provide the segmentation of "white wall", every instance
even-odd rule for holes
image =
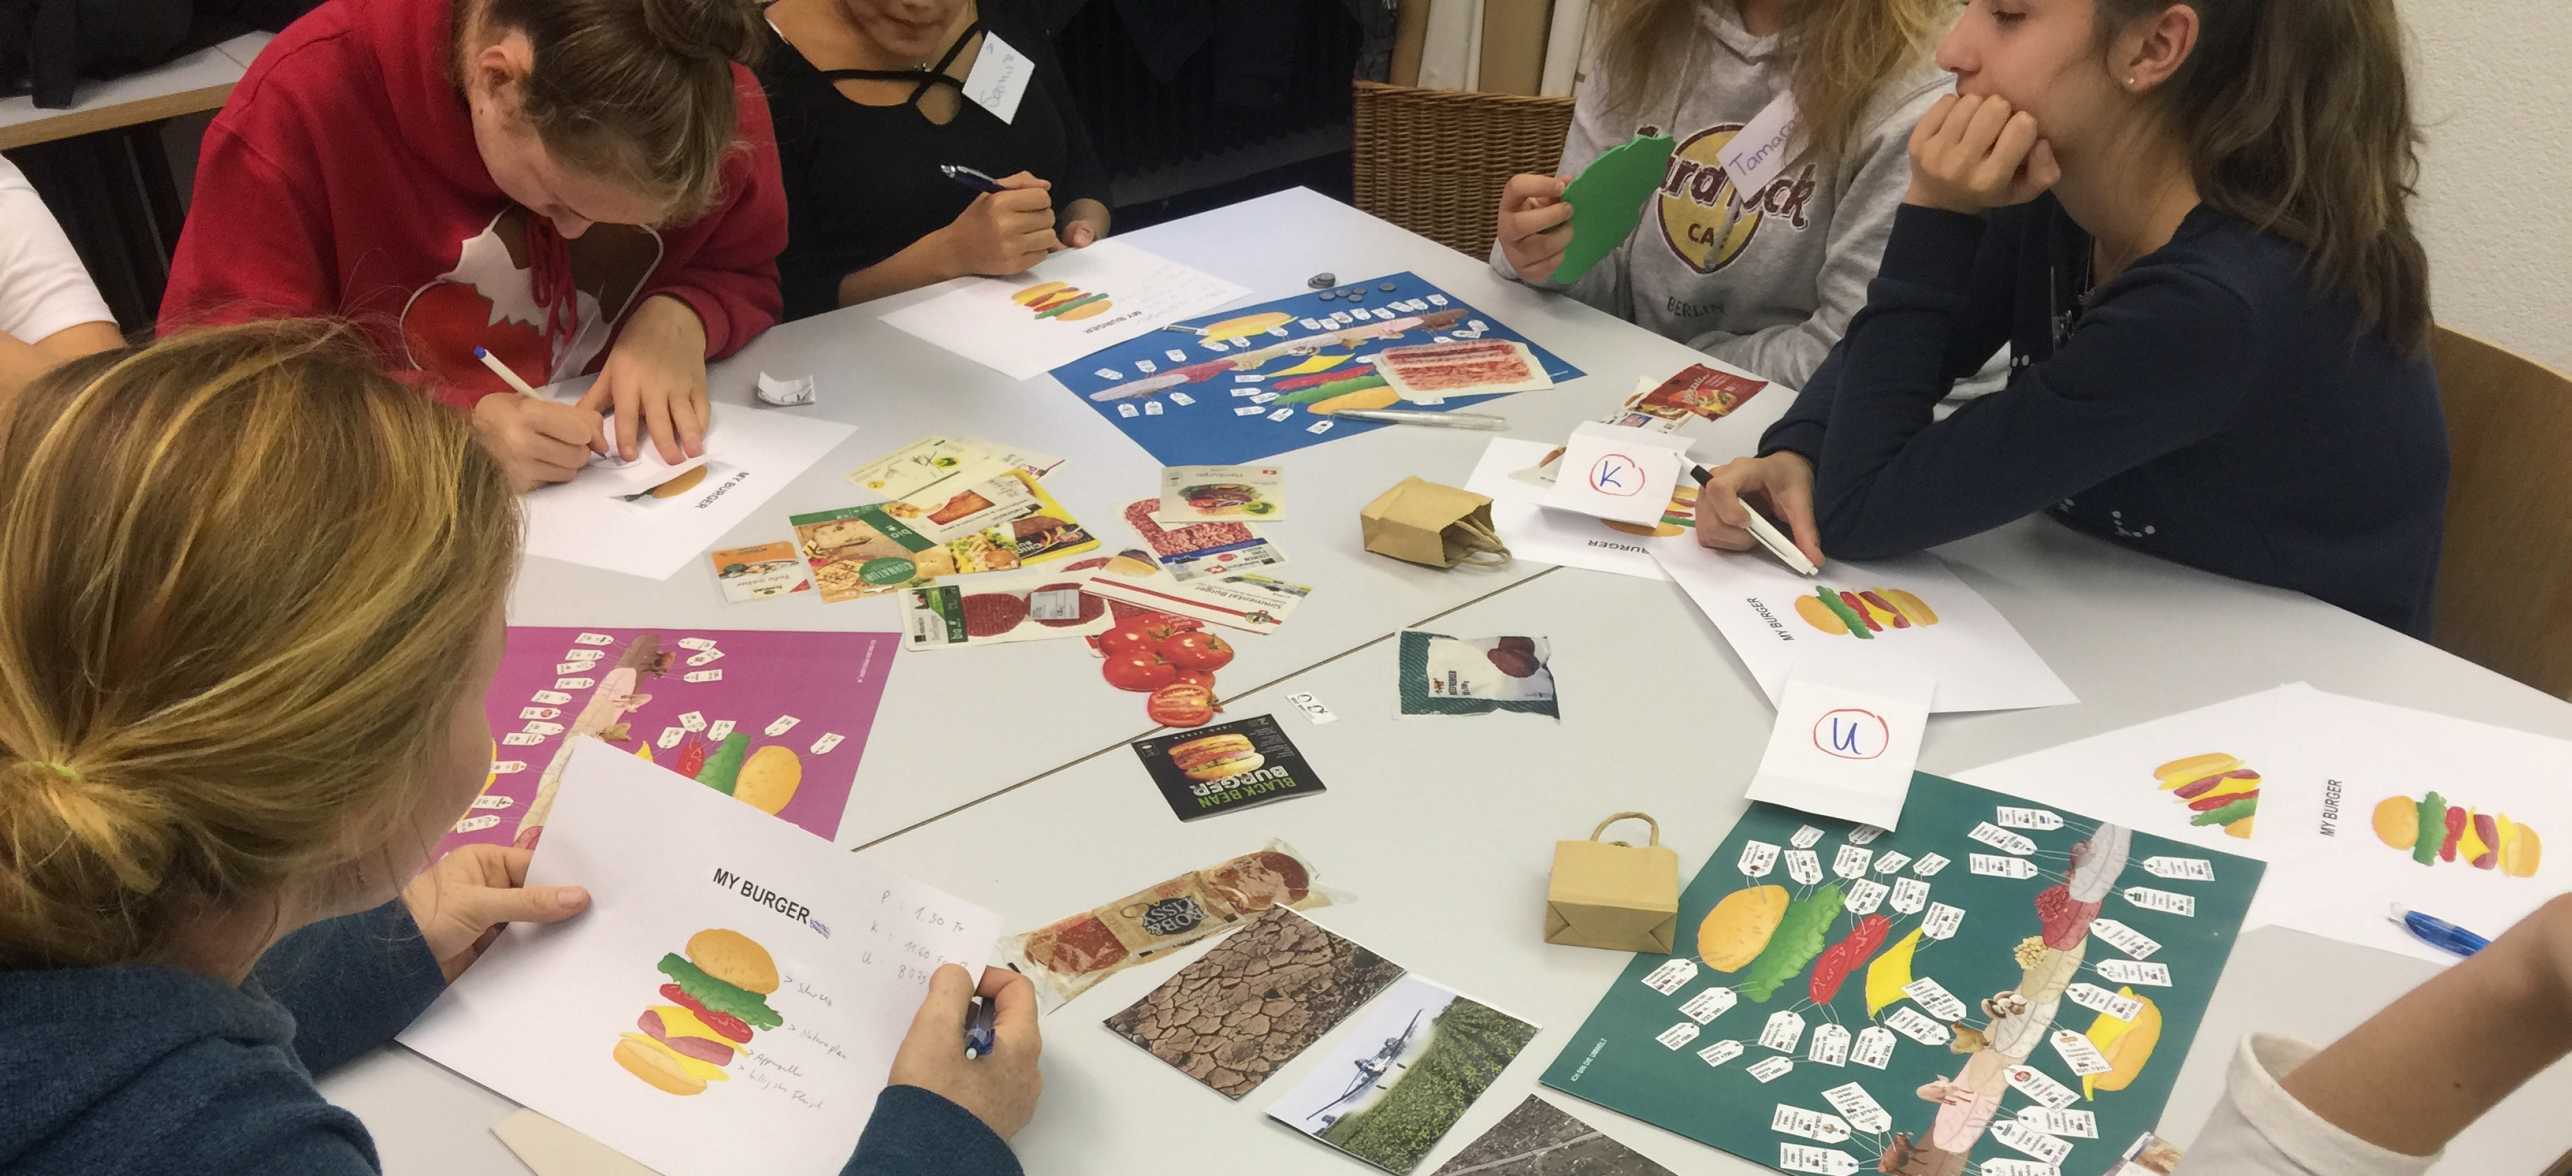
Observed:
[[[2438,321],[2572,373],[2572,66],[2572,3],[2565,0],[2399,0],[2415,49],[2413,71],[2416,113],[2428,138],[2415,213],[2431,261],[2433,305]]]

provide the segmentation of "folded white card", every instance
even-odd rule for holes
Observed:
[[[1547,507],[1620,522],[1649,525],[1660,521],[1681,475],[1687,439],[1647,429],[1590,422],[1580,426],[1569,439],[1564,454],[1556,464],[1557,475],[1541,504]]]
[[[1830,657],[1803,659],[1789,674],[1778,705],[1777,722],[1746,798],[1891,830],[1897,827],[1918,755],[1936,683],[1927,677],[1865,666],[1856,660]]]

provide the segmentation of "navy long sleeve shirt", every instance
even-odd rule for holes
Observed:
[[[389,1041],[439,995],[443,978],[405,907],[397,901],[364,913],[317,923],[280,941],[239,987],[175,968],[139,966],[0,972],[0,1084],[11,1092],[0,1120],[0,1172],[38,1174],[355,1176],[382,1170],[370,1136],[356,1117],[324,1100],[311,1078]],[[1004,1142],[964,1109],[925,1089],[896,1086],[882,1094],[846,1172],[877,1176],[1016,1176],[1021,1170]]]
[[[2409,355],[2361,324],[2353,299],[2312,285],[2303,248],[2201,204],[2168,242],[2095,291],[2084,292],[2091,242],[2051,196],[1979,217],[1905,205],[1865,308],[1786,415],[1763,438],[1760,452],[1795,451],[1816,465],[1816,519],[1826,553],[1855,560],[1907,553],[1973,535],[2038,511],[2148,553],[2245,580],[2297,590],[2416,636],[2427,633],[2442,526],[2449,453],[2435,379],[2426,354]],[[2016,355],[2008,387],[1933,423],[1933,405],[2007,341]]]

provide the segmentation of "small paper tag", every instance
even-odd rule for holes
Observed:
[[[1966,1015],[1967,1007],[1934,978],[1922,977],[1904,985],[1902,990],[1924,1009],[1941,1020],[1951,1022],[1960,1020]]]
[[[1723,1040],[1715,1043],[1697,1052],[1697,1056],[1708,1065],[1719,1067],[1740,1056],[1746,1049],[1740,1042],[1732,1040]]]
[[[1844,844],[1836,851],[1832,867],[1832,873],[1843,879],[1854,879],[1865,875],[1872,858],[1871,850]]]
[[[2073,1149],[2068,1141],[2047,1134],[2014,1119],[1994,1120],[1989,1129],[1991,1136],[2004,1144],[2049,1164],[2059,1164]]]
[[[721,668],[691,671],[682,675],[683,681],[690,683],[705,683],[723,680],[724,672]]]
[[[2188,917],[2194,917],[2197,902],[2193,896],[2144,887],[2137,886],[2124,889],[2122,895],[2128,903],[2142,909]]]
[[[1165,411],[1162,403],[1158,400],[1147,400],[1143,406],[1144,416],[1161,416]]]
[[[1959,927],[1965,912],[1961,909],[1945,903],[1931,903],[1920,930],[1926,939],[1943,940],[1950,938]]]
[[[1861,916],[1874,913],[1889,893],[1889,887],[1869,879],[1858,879],[1850,882],[1844,896],[1843,909],[1846,914]]]
[[[1870,1026],[1857,1034],[1850,1058],[1856,1064],[1882,1070],[1886,1069],[1893,1055],[1896,1045],[1894,1034],[1883,1026]]]
[[[1033,68],[1029,59],[986,28],[981,47],[962,87],[963,95],[982,107],[1005,124],[1011,123],[1032,78]]]
[[[1915,878],[1896,878],[1889,901],[1891,907],[1896,913],[1907,914],[1920,913],[1931,891],[1929,885]]]
[[[1892,1122],[1889,1112],[1857,1082],[1853,1081],[1821,1092],[1822,1096],[1853,1128],[1872,1134],[1880,1134],[1890,1130]]]
[[[1666,1048],[1675,1051],[1682,1048],[1697,1038],[1701,1031],[1698,1025],[1687,1022],[1681,1022],[1670,1027],[1657,1035],[1656,1040]]]
[[[2020,835],[2008,832],[1989,822],[1980,822],[1968,835],[1970,839],[1992,846],[2011,854],[2028,854],[2034,852],[2036,847],[2033,841]]]
[[[2051,1135],[2093,1139],[2099,1138],[2095,1114],[2085,1110],[2061,1108],[2031,1107],[2021,1109],[2017,1117],[2019,1121]]]
[[[2145,858],[2142,864],[2145,871],[2161,878],[2179,880],[2213,881],[2215,876],[2211,862],[2205,859],[2154,856]]]
[[[1734,1007],[1738,997],[1732,988],[1719,986],[1704,990],[1691,998],[1681,1006],[1680,1012],[1700,1024],[1707,1024]]]
[[[495,815],[482,815],[464,818],[458,821],[453,828],[456,833],[471,833],[496,827],[501,819]]]
[[[526,722],[522,729],[526,733],[542,736],[552,736],[559,735],[564,731],[564,727],[558,723],[538,721]]]
[[[1738,864],[1739,872],[1745,876],[1755,878],[1768,876],[1779,859],[1780,848],[1773,844],[1751,839],[1744,845]]]
[[[475,798],[468,807],[478,810],[505,810],[515,804],[515,798],[503,795],[482,795]]]
[[[1781,1143],[1778,1166],[1782,1171],[1815,1174],[1819,1176],[1851,1176],[1860,1170],[1857,1161],[1846,1152],[1808,1145]],[[1754,1066],[1754,1076],[1758,1076]]]
[[[682,713],[679,717],[680,725],[689,732],[702,732],[706,727],[706,721],[701,712],[692,710]]]
[[[534,692],[531,697],[531,701],[542,704],[558,706],[569,703],[571,695],[563,692],[546,690]]]
[[[552,707],[526,707],[520,709],[519,716],[520,720],[547,720],[558,718],[560,714],[560,709]]]
[[[2101,976],[2118,983],[2165,987],[2171,986],[2171,974],[2167,964],[2124,960],[2107,960],[2094,965]]]
[[[687,733],[685,728],[678,726],[668,726],[661,731],[655,741],[657,747],[662,750],[675,749]]]
[[[1923,878],[1932,877],[1949,865],[1949,860],[1941,855],[1933,852],[1921,856],[1913,865],[1913,874]]]
[[[1315,695],[1305,692],[1286,695],[1287,701],[1295,706],[1315,725],[1325,725],[1336,721],[1337,715],[1319,702]]]
[[[1327,433],[1332,428],[1333,422],[1329,420],[1320,420],[1313,423],[1306,428],[1308,433],[1317,435]]]
[[[1758,1042],[1765,1048],[1787,1053],[1794,1052],[1801,1040],[1806,1023],[1802,1016],[1791,1010],[1781,1010],[1769,1016]]]
[[[1171,403],[1181,406],[1192,406],[1196,400],[1186,392],[1168,392],[1168,399]]]
[[[1755,1079],[1764,1084],[1784,1075],[1793,1069],[1794,1063],[1791,1059],[1783,1056],[1772,1056],[1750,1066],[1747,1072]]]
[[[1945,1045],[1952,1037],[1952,1033],[1945,1025],[1910,1007],[1900,1007],[1884,1018],[1885,1025],[1925,1045]]]
[[[2132,958],[2147,959],[2159,950],[2160,944],[2155,940],[2114,919],[2099,917],[2092,920],[2092,934]]]
[[[524,732],[510,732],[502,734],[499,738],[499,742],[506,746],[527,747],[541,745],[544,737]]]
[[[1694,961],[1682,958],[1675,958],[1666,961],[1647,975],[1641,982],[1647,987],[1664,995],[1673,995],[1697,975],[1698,968]]]
[[[1140,416],[1139,409],[1133,404],[1128,402],[1118,404],[1118,413],[1121,418],[1131,419]]]
[[[2092,1075],[2109,1072],[2114,1067],[2087,1037],[2080,1033],[2069,1029],[2057,1029],[2051,1035],[2048,1041],[2055,1051],[2077,1075]]]
[[[1821,1065],[1840,1066],[1846,1063],[1851,1043],[1851,1034],[1844,1026],[1827,1023],[1814,1028],[1808,1041],[1807,1060]]]
[[[603,650],[592,648],[575,648],[564,652],[563,661],[586,663],[593,663],[604,659],[606,655]]]
[[[1877,856],[1873,866],[1874,871],[1881,874],[1892,874],[1898,872],[1913,860],[1910,856],[1899,851],[1889,850]]]
[[[2078,1092],[2032,1066],[2018,1065],[2008,1071],[2006,1078],[2009,1085],[2044,1107],[2066,1107],[2079,1098]]]
[[[1778,1133],[1791,1135],[1826,1143],[1842,1142],[1850,1138],[1849,1124],[1836,1116],[1779,1103],[1774,1110],[1772,1118],[1772,1130]]]
[[[1798,849],[1809,849],[1818,844],[1824,835],[1821,829],[1809,825],[1803,825],[1790,837],[1789,844]]]
[[[1969,855],[1969,871],[1975,875],[2016,879],[2034,878],[2038,872],[2035,866],[2024,859],[1991,854],[1974,853]]]
[[[1996,819],[2001,826],[2014,829],[2053,830],[2063,828],[2064,822],[2059,815],[2047,810],[2007,806],[1997,808]]]
[[[773,721],[764,729],[764,733],[770,737],[782,736],[795,727],[801,721],[796,716],[788,715],[782,715]]]
[[[691,667],[698,667],[712,664],[726,656],[718,649],[709,649],[694,654],[687,659],[686,664]]]
[[[599,647],[611,645],[614,639],[611,635],[592,632],[583,632],[575,637],[575,643],[579,645]]]
[[[707,739],[711,742],[719,743],[728,738],[736,726],[735,721],[726,719],[712,722],[705,733]]]
[[[842,743],[844,737],[837,733],[826,733],[815,740],[810,749],[811,754],[818,755],[826,755]]]
[[[1789,874],[1796,881],[1804,885],[1817,885],[1824,879],[1817,855],[1808,849],[1789,850],[1785,856]]]
[[[554,689],[558,691],[569,691],[590,689],[595,686],[595,680],[589,677],[563,677],[555,680]]]

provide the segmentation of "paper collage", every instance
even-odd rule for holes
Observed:
[[[509,844],[544,824],[574,749],[592,742],[664,767],[827,840],[837,833],[892,664],[897,635],[887,633],[514,627],[483,703],[496,740],[484,789],[436,849],[437,856],[473,842]]]
[[[1508,711],[1560,718],[1557,681],[1551,664],[1551,646],[1547,638],[1520,636],[1467,639],[1408,629],[1399,634],[1397,648],[1397,712],[1402,715],[1474,715]]]
[[[1334,894],[1320,887],[1318,869],[1290,844],[1272,839],[1255,851],[1186,872],[1109,903],[1003,939],[994,959],[1033,980],[1041,1009],[1048,1012],[1119,971],[1160,958],[1177,949],[1233,927],[1276,907],[1312,909],[1331,904]]]
[[[870,501],[854,506],[794,515],[789,519],[825,604],[927,584],[945,577],[1007,571],[1079,555],[1097,548],[1097,538],[1053,498],[1039,479],[1062,459],[1019,451],[967,437],[934,436],[918,440],[850,472],[847,477]]]
[[[1274,567],[1287,563],[1286,556],[1276,545],[1237,522],[1205,522],[1163,525],[1151,517],[1161,508],[1161,499],[1144,499],[1129,505],[1122,516],[1146,545],[1161,568],[1180,581]]]
[[[2252,925],[2279,925],[2445,964],[2456,957],[2419,941],[2387,917],[2396,903],[2494,937],[2572,884],[2572,866],[2545,851],[2572,831],[2572,742],[2325,692],[2296,683],[1964,772],[1976,784],[2091,809],[2150,832],[2266,859],[2273,867],[2250,915]]]
[[[1134,1004],[1106,1019],[1106,1027],[1224,1097],[1239,1100],[1404,974],[1404,968],[1286,908],[1278,906],[1257,917]],[[1255,1000],[1259,1012],[1246,1018],[1228,1015]]]
[[[1409,1174],[1536,1035],[1538,1027],[1418,976],[1405,976],[1367,1007],[1364,1017],[1337,1040],[1326,1061],[1318,1063],[1303,1083],[1266,1108],[1269,1117],[1343,1153],[1391,1173]]]
[[[1110,602],[1139,606],[1202,622],[1259,634],[1274,632],[1311,591],[1311,587],[1256,573],[1231,573],[1182,581],[1167,572],[1140,578],[1105,566],[1091,573],[1086,590]]]
[[[1433,1176],[1675,1176],[1670,1171],[1537,1096],[1529,1095],[1500,1121],[1438,1169]]]
[[[720,592],[729,603],[745,603],[812,591],[812,581],[807,567],[793,543],[779,541],[737,548],[717,549],[708,554]]]
[[[1335,415],[1339,409],[1386,409],[1410,394],[1422,398],[1406,406],[1439,412],[1474,404],[1504,391],[1576,379],[1581,371],[1444,290],[1407,271],[1188,320],[1178,329],[1150,334],[1055,367],[1054,378],[1165,466],[1256,464],[1290,451],[1387,426]],[[1405,389],[1395,388],[1378,359],[1401,348],[1393,366]]]
[[[1544,1084],[1782,1171],[1811,1173],[2102,1170],[2126,1141],[2157,1123],[2263,872],[2259,862],[2098,822],[2078,812],[1920,774],[1900,833],[1753,804],[1681,895],[1677,955],[1636,957],[1545,1074]]]
[[[1918,675],[1866,667],[1851,672],[1834,659],[1806,659],[1791,672],[1777,705],[1777,719],[1745,799],[1891,830],[1898,829],[1937,686],[1934,680]]]
[[[1157,524],[1172,525],[1219,521],[1258,522],[1280,521],[1286,517],[1282,470],[1273,466],[1187,466],[1163,468],[1161,498],[1152,518]]]
[[[1014,276],[959,278],[943,293],[883,315],[885,323],[957,355],[1022,381],[1097,351],[1148,335],[1159,337],[1164,325],[1221,307],[1250,293],[1247,288],[1155,255],[1126,242],[1108,238],[1084,248],[1057,252],[1028,272]]]
[[[536,488],[524,495],[525,553],[652,579],[665,579],[694,560],[855,431],[848,424],[742,406],[719,409],[706,439],[707,456],[674,467],[664,464],[649,444],[635,463],[596,465],[570,482]]]
[[[1937,683],[1933,714],[2064,705],[2078,700],[1999,611],[1935,557],[1924,554],[1868,563],[1830,562],[1817,579],[1801,576],[1762,553],[1720,553],[1688,543],[1653,547],[1653,555],[1739,655],[1772,703],[1778,700],[1789,671],[1810,651],[1828,647],[1842,662],[1928,677]]]
[[[757,1140],[761,1166],[781,1171],[837,1172],[847,1161],[935,968],[946,962],[977,969],[988,956],[998,924],[987,911],[882,869],[608,745],[585,740],[574,754],[529,885],[581,883],[596,896],[593,910],[557,926],[515,925],[400,1038],[417,1052],[669,1176],[740,1172],[743,1140]]]

